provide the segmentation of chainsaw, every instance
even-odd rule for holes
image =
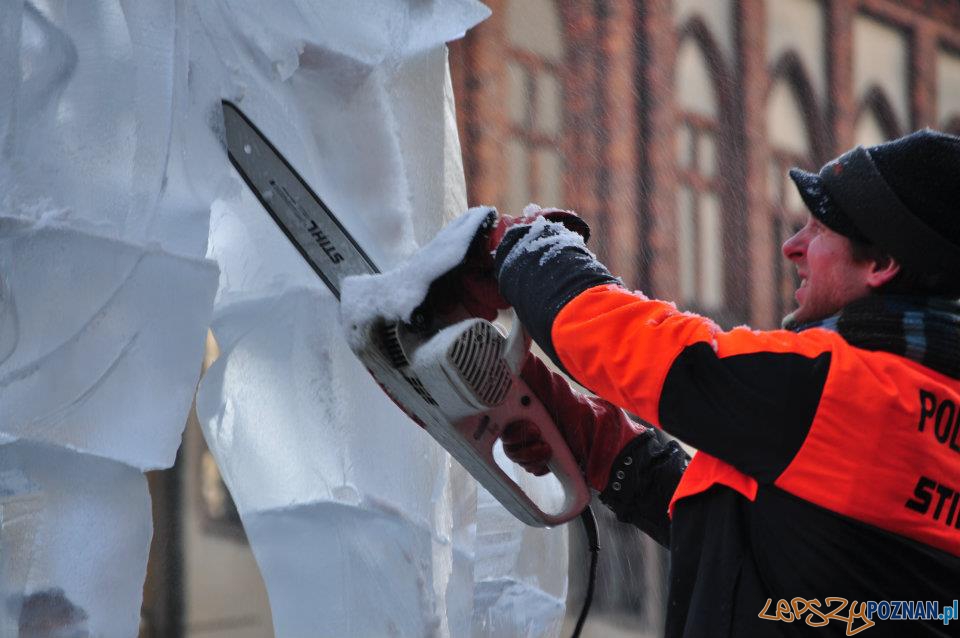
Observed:
[[[341,313],[349,346],[392,400],[446,450],[515,517],[530,526],[556,526],[577,517],[588,506],[591,496],[580,468],[549,413],[519,374],[531,342],[517,319],[513,321],[509,333],[486,319],[470,317],[460,308],[448,308],[446,288],[438,285],[444,274],[439,272],[417,303],[401,312],[382,310],[374,304],[363,312]],[[406,273],[398,269],[383,274],[332,212],[270,142],[235,104],[222,102],[228,155],[234,167],[284,234],[339,301],[365,285],[402,282]],[[494,448],[505,426],[520,419],[535,423],[553,455],[547,466],[563,488],[563,504],[558,512],[545,512],[495,460]],[[455,224],[461,232],[450,231],[452,238],[470,236],[496,216],[492,209],[473,209]],[[450,250],[450,241],[443,236],[420,249],[424,261],[439,263],[428,251]],[[407,263],[408,270],[418,264],[416,254]]]

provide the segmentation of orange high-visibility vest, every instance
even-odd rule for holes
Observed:
[[[681,480],[670,505],[722,483],[753,501],[760,480],[832,512],[960,556],[960,382],[901,356],[853,347],[837,333],[819,327],[798,333],[783,330],[755,331],[745,327],[724,331],[709,320],[612,284],[589,288],[564,305],[553,322],[550,336],[558,359],[573,377],[600,395],[699,448]],[[804,406],[783,405],[778,419],[777,405],[769,405],[768,377],[778,375],[777,356],[789,361],[790,371],[776,381],[789,392],[814,394],[808,417],[796,421]],[[766,464],[763,455],[782,458],[782,466]],[[703,419],[681,420],[677,414],[704,414]],[[716,384],[710,375],[725,375],[729,385]],[[665,385],[669,385],[670,401],[665,401]],[[757,439],[769,444],[758,448]]]

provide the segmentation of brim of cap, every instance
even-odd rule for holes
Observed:
[[[823,179],[817,174],[808,172],[798,168],[791,168],[788,173],[797,188],[802,200],[812,215],[826,224],[826,211],[832,207],[832,203],[826,194],[823,184]]]
[[[798,168],[791,168],[788,174],[796,186],[802,199],[812,216],[834,231],[847,237],[866,242],[867,240],[850,219],[840,211],[826,190],[824,180],[817,174],[808,172]]]

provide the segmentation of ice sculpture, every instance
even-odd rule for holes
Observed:
[[[381,393],[342,342],[334,302],[231,173],[217,138],[220,98],[235,100],[265,131],[385,268],[409,254],[466,205],[444,45],[489,13],[477,0],[432,0],[131,2],[124,0],[8,0],[0,4],[0,635],[35,635],[54,629],[69,636],[134,636],[151,529],[143,470],[171,465],[194,390],[218,280],[213,257],[221,264],[214,328],[224,354],[207,375],[197,402],[205,433],[239,506],[270,595],[277,635],[550,635],[560,622],[565,592],[566,532],[529,530],[503,512]]]
[[[222,270],[213,328],[222,353],[201,382],[197,406],[204,433],[235,499],[268,590],[276,635],[543,636],[555,634],[563,617],[566,588],[566,531],[527,529],[477,488],[474,481],[387,399],[349,351],[340,331],[336,302],[248,192],[240,189],[216,202],[211,221],[210,253]],[[432,236],[445,220],[467,208],[444,44],[488,14],[476,1],[372,0],[354,3],[277,2],[266,11],[256,2],[206,3],[199,13],[221,60],[232,61],[226,94],[265,132],[384,269],[392,266]]]
[[[191,19],[181,3],[133,3],[111,0],[89,2],[9,0],[0,4],[0,550],[0,635],[135,636],[151,531],[148,495],[142,471],[172,465],[194,389],[217,282],[217,265],[204,258],[211,200],[228,174],[202,105],[215,106],[216,89],[189,84],[190,53],[184,42]]]

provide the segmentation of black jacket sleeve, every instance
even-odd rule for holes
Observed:
[[[669,548],[670,540],[670,521],[667,510],[669,503],[688,464],[689,458],[676,441],[671,440],[662,432],[653,428],[649,428],[626,446],[614,462],[606,489],[600,494],[600,498],[615,514],[620,521],[633,524],[660,544]]]

